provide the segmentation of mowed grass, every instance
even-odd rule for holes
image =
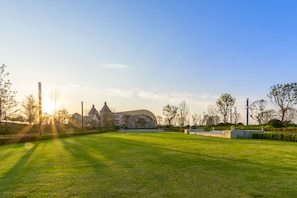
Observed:
[[[225,139],[192,135],[186,135],[182,133],[165,133],[108,133],[36,142],[29,144],[20,144],[0,146],[0,197],[297,197],[297,143],[247,139]]]

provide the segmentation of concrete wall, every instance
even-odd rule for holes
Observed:
[[[123,129],[119,130],[119,132],[164,132],[164,130],[162,129]]]
[[[264,131],[258,130],[232,130],[231,133],[231,138],[252,138],[252,134],[255,133],[262,132]]]
[[[197,132],[204,132],[204,129],[185,129],[184,132],[186,134],[190,134],[194,132],[194,133]]]
[[[187,134],[191,134],[207,136],[217,137],[226,138],[233,138],[231,139],[238,138],[252,138],[252,135],[253,133],[264,132],[260,130],[232,130],[214,131],[206,132],[203,130],[195,130],[189,129],[191,130],[185,130],[186,135]]]

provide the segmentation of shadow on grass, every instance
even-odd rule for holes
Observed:
[[[76,163],[86,167],[90,167],[96,172],[101,172],[100,168],[107,167],[106,162],[107,161],[108,161],[107,157],[101,153],[96,145],[99,142],[92,140],[88,139],[88,143],[87,145],[85,141],[80,142],[79,140],[64,138],[65,139],[60,139],[60,140],[64,147],[64,150],[70,153],[75,160]]]
[[[196,158],[198,164],[202,159],[206,160],[210,162],[210,160],[214,162],[213,165],[219,167],[223,165],[229,164],[230,168],[233,167],[238,167],[244,169],[245,166],[253,167],[256,169],[260,169],[273,171],[278,172],[285,171],[296,172],[297,168],[289,167],[285,166],[286,164],[279,165],[278,163],[277,165],[261,163],[259,158],[258,162],[251,159],[239,158],[227,157],[223,157],[203,154],[197,150],[197,152],[192,152],[185,150],[169,148],[160,144],[144,141],[128,138],[124,136],[120,137],[119,136],[115,137],[109,137],[112,141],[121,142],[127,145],[134,145],[140,147],[146,147],[151,148],[157,150],[161,150],[165,151],[164,153],[168,152],[170,153],[174,152],[175,153],[180,153],[184,157],[187,155],[193,156],[194,161],[196,156],[200,158]],[[221,144],[226,141],[231,142],[229,141],[233,142],[237,140],[234,140],[217,138],[209,137],[211,138],[201,139],[199,140],[204,141],[210,142],[214,144],[217,142]],[[146,136],[153,137],[153,136],[142,134],[140,135],[144,137]],[[193,140],[192,138],[188,140]],[[267,155],[268,153],[270,151],[267,151]],[[274,160],[276,159],[271,159]]]
[[[22,178],[22,175],[19,174],[22,169],[26,164],[27,162],[36,150],[37,149],[39,144],[34,144],[36,145],[27,145],[27,149],[28,149],[20,159],[2,176],[2,179],[5,179],[6,177],[10,177],[10,182],[11,181],[12,181],[18,180]],[[11,178],[15,178],[13,180]]]

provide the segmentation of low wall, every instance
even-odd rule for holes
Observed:
[[[164,129],[122,129],[120,130],[118,131],[120,132],[164,132]]]
[[[184,132],[186,134],[192,134],[196,132],[204,132],[204,129],[185,129]]]
[[[252,138],[252,134],[254,133],[265,132],[261,130],[232,130],[231,133],[231,138]]]
[[[264,132],[260,130],[232,130],[214,131],[207,132],[201,131],[185,130],[185,133],[188,134],[193,134],[197,135],[210,136],[217,137],[234,139],[235,138],[252,138],[252,135],[253,133]]]

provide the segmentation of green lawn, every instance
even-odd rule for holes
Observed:
[[[36,142],[30,145],[20,144],[0,146],[0,197],[297,197],[297,143],[247,139],[224,139],[191,135],[186,135],[182,133],[105,133],[99,134]]]

